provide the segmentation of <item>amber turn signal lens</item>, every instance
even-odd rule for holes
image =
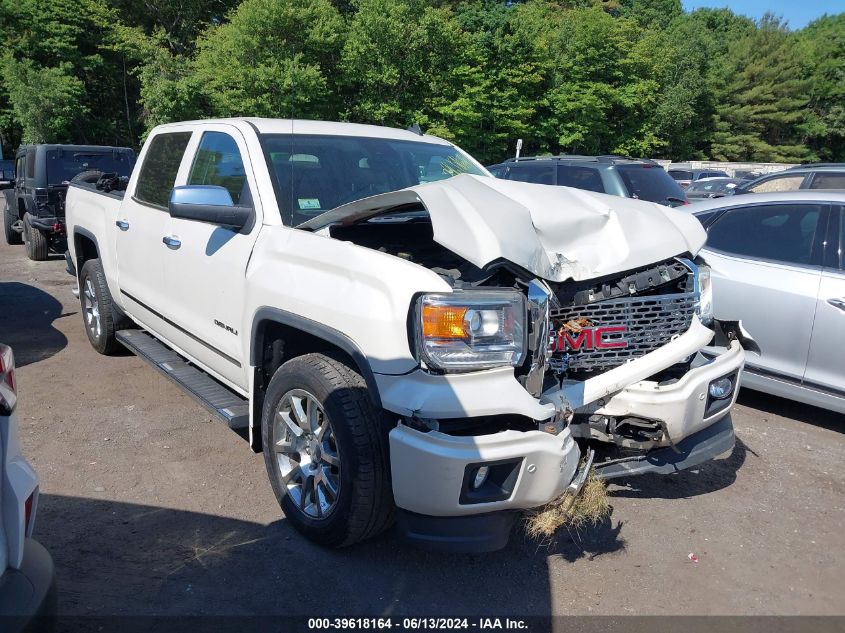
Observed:
[[[464,319],[468,309],[464,307],[443,305],[424,305],[422,317],[423,334],[426,339],[460,339],[466,336]]]

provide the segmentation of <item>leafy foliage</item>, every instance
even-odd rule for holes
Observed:
[[[0,0],[0,23],[5,45],[0,64],[0,138],[7,149],[24,140],[138,145],[147,131],[159,123],[205,117],[239,115],[347,120],[404,127],[416,123],[429,132],[455,141],[486,163],[512,155],[516,139],[523,138],[526,152],[620,153],[677,159],[709,158],[774,161],[845,160],[845,14],[826,16],[796,32],[771,15],[756,22],[725,9],[701,9],[686,14],[679,0],[242,0]]]

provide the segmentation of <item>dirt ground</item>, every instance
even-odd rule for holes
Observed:
[[[507,550],[487,555],[442,556],[409,548],[392,533],[341,551],[326,551],[301,539],[282,516],[266,478],[262,457],[182,392],[134,356],[102,357],[89,346],[64,262],[57,257],[43,264],[27,261],[22,247],[0,246],[0,339],[14,347],[18,363],[18,419],[24,451],[42,479],[35,536],[52,552],[57,569],[61,615],[165,614],[425,615],[505,615],[650,614],[845,614],[845,549],[841,532],[845,523],[845,416],[750,392],[743,394],[734,415],[738,441],[732,454],[697,470],[670,477],[643,476],[611,487],[612,518],[604,524],[577,534],[560,533],[555,544],[538,545],[515,533]]]

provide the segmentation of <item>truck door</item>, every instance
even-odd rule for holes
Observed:
[[[167,231],[170,218],[167,205],[192,134],[190,129],[157,133],[148,143],[142,155],[137,179],[124,196],[114,230],[120,292],[119,302],[142,324],[156,332],[167,336],[169,327],[166,315],[168,308],[163,275],[163,261],[168,248],[161,240]]]
[[[842,398],[842,406],[845,407],[845,207],[833,208],[825,251],[826,259],[821,278],[807,366],[804,378],[805,385],[810,388],[819,387]]]
[[[189,146],[190,162],[186,177],[180,184],[221,186],[227,189],[235,205],[250,206],[255,210],[254,222],[240,231],[212,224],[180,218],[170,218],[167,230],[163,235],[170,245],[163,259],[165,288],[167,293],[168,317],[185,329],[173,333],[173,342],[220,378],[234,386],[245,390],[248,386],[247,363],[243,357],[250,331],[244,331],[246,274],[248,262],[261,227],[263,216],[255,178],[245,139],[236,127],[225,124],[206,124]]]

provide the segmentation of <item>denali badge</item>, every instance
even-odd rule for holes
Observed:
[[[628,340],[617,335],[624,335],[627,331],[626,326],[598,326],[585,318],[571,319],[552,332],[550,344],[553,352],[572,352],[601,350],[624,349],[628,347]],[[617,338],[610,338],[615,334]]]

